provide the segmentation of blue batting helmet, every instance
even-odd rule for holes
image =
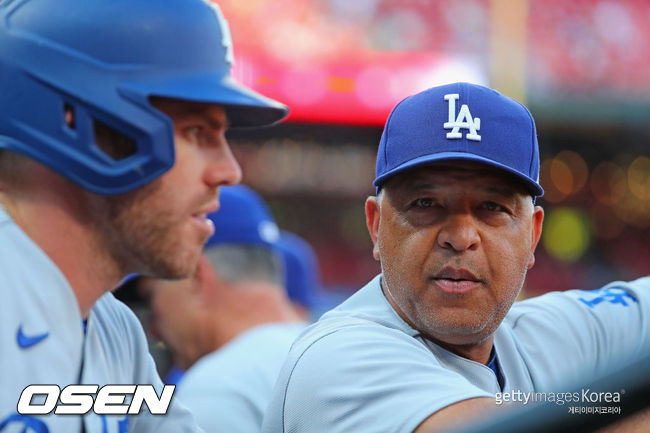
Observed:
[[[230,73],[232,62],[232,47],[228,26],[217,5],[204,0],[5,0],[0,2],[0,147],[24,154],[44,164],[88,190],[101,194],[120,194],[144,185],[168,170],[174,163],[173,126],[169,117],[153,107],[148,99],[153,96],[223,105],[232,126],[256,126],[274,123],[286,116],[288,108],[236,83]],[[97,129],[106,127],[121,134],[133,148],[127,155],[109,155],[96,144],[95,135]],[[74,123],[66,122],[66,116],[74,119]]]

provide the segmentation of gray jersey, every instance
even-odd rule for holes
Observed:
[[[434,412],[456,402],[475,397],[492,397],[501,391],[494,371],[484,365],[458,356],[429,341],[400,318],[382,294],[379,275],[340,306],[326,314],[297,339],[279,376],[263,426],[264,433],[301,432],[410,432]],[[628,283],[616,282],[596,291],[572,291],[551,293],[515,304],[494,335],[494,344],[504,381],[503,391],[539,392],[544,391],[567,392],[569,378],[602,374],[625,358],[638,356],[649,343],[647,324],[650,319],[650,277]]]
[[[260,432],[264,413],[270,400],[273,387],[291,345],[300,332],[305,329],[307,323],[275,323],[258,326],[243,333],[218,350],[203,357],[185,373],[178,385],[177,396],[193,413],[201,427],[207,432],[249,433]]]
[[[81,313],[71,287],[61,272],[49,258],[11,219],[0,206],[0,381],[0,432],[72,433],[81,431],[82,421],[87,433],[158,432],[186,432],[198,430],[189,412],[173,402],[166,416],[151,416],[145,406],[140,415],[97,415],[91,412],[83,417],[71,415],[22,416],[17,413],[17,403],[22,390],[30,384],[55,384],[62,388],[70,384],[82,383],[102,386],[106,384],[153,384],[160,395],[162,385],[149,352],[145,335],[135,315],[109,292],[101,297],[92,308],[84,332]]]

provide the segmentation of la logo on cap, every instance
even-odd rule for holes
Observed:
[[[444,129],[451,129],[451,131],[446,134],[446,138],[451,139],[458,139],[462,138],[461,128],[467,129],[466,138],[473,141],[481,141],[481,136],[476,133],[480,130],[480,117],[473,118],[470,112],[467,104],[463,104],[461,107],[457,117],[456,116],[456,102],[459,98],[459,94],[455,93],[456,94],[448,94],[444,95],[444,99],[448,101],[449,117],[448,121],[443,124]]]

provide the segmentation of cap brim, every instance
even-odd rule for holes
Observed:
[[[229,75],[210,74],[182,75],[180,76],[168,76],[146,82],[130,82],[122,86],[131,91],[135,91],[144,96],[157,96],[198,102],[213,103],[223,105],[226,109],[231,127],[248,127],[269,125],[280,121],[288,115],[289,109],[284,104],[264,96],[238,83]]]
[[[495,161],[473,154],[461,152],[443,152],[435,154],[422,156],[406,162],[398,166],[376,178],[372,184],[379,188],[383,183],[391,177],[397,174],[412,168],[440,161],[455,160],[459,160],[472,161],[486,164],[503,170],[521,180],[525,186],[531,193],[537,197],[543,196],[544,192],[541,186],[533,180],[509,167]]]

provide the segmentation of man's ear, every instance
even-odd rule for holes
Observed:
[[[380,258],[378,240],[378,234],[380,223],[380,207],[379,198],[375,196],[371,196],[366,199],[365,206],[366,224],[373,243],[373,257],[377,260],[381,259]]]
[[[543,221],[544,217],[544,212],[543,208],[539,206],[535,206],[532,217],[532,229],[531,233],[532,239],[529,260],[527,266],[528,269],[530,269],[534,266],[535,262],[535,257],[534,253],[537,246],[541,237]]]

